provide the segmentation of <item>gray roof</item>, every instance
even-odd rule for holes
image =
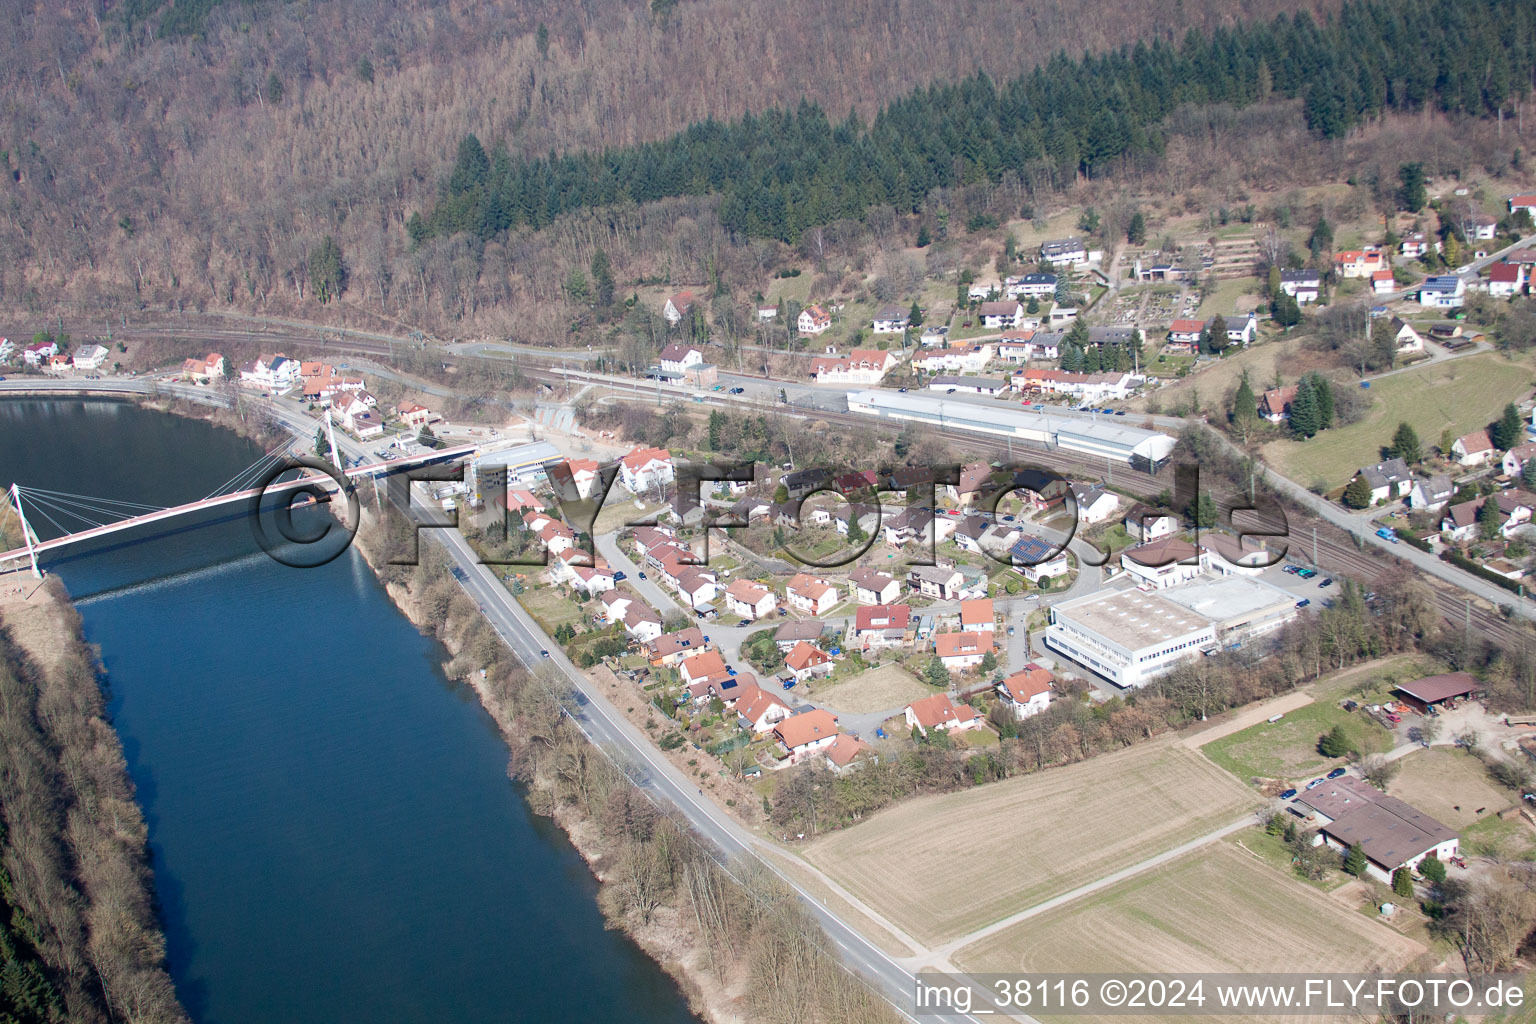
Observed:
[[[1400,458],[1394,458],[1369,466],[1362,467],[1359,472],[1373,489],[1391,486],[1411,479],[1411,473],[1405,462]]]

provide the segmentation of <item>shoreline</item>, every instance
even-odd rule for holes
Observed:
[[[166,942],[148,844],[148,830],[118,734],[107,712],[107,678],[97,650],[85,641],[81,619],[60,577],[50,575],[41,581],[17,572],[0,584],[0,688],[6,692],[0,724],[6,778],[0,784],[5,859],[33,869],[10,876],[5,901],[17,916],[8,924],[46,966],[66,1019],[87,1024],[125,1019],[150,1024],[191,1024],[166,966]]]

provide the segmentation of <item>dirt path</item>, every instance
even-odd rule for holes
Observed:
[[[1185,733],[1179,740],[1188,748],[1195,750],[1213,741],[1265,721],[1277,714],[1285,713],[1312,703],[1313,695],[1305,690],[1295,690],[1252,706],[1225,720],[1202,730]]]

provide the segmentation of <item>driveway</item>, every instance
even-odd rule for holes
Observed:
[[[664,617],[676,614],[692,615],[667,594],[665,590],[650,580],[640,578],[641,569],[620,549],[615,532],[596,536],[595,543],[597,551],[614,569],[625,572],[627,576],[626,582],[654,609]]]

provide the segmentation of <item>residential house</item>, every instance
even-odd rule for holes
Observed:
[[[1480,429],[1457,439],[1453,444],[1451,453],[1460,465],[1470,467],[1486,464],[1494,457],[1496,450],[1486,429]]]
[[[981,714],[967,704],[955,705],[947,693],[939,693],[907,705],[904,712],[908,729],[917,729],[920,734],[926,736],[929,730],[960,732],[980,728],[983,723]]]
[[[1472,540],[1478,533],[1477,515],[1482,506],[1484,499],[1478,498],[1450,505],[1441,521],[1440,532],[1448,540],[1455,542]]]
[[[1128,372],[1079,373],[1059,370],[1030,368],[1015,374],[1016,385],[1020,390],[1051,394],[1063,394],[1075,396],[1081,405],[1090,405],[1129,397],[1143,379]]]
[[[937,633],[933,638],[935,654],[950,673],[962,672],[979,666],[987,654],[992,652],[994,645],[992,633],[966,632]]]
[[[968,516],[963,518],[953,535],[954,542],[963,550],[976,554],[1003,553],[1018,539],[1020,530],[1003,524],[994,524],[981,517]]]
[[[896,355],[892,352],[875,349],[854,349],[848,357],[825,356],[812,359],[811,377],[819,383],[867,385],[878,383],[898,362]]]
[[[801,642],[817,643],[823,634],[823,624],[815,620],[787,620],[778,627],[774,634],[774,641],[781,654],[790,652]]]
[[[1259,576],[1277,560],[1277,556],[1269,551],[1264,541],[1249,537],[1240,537],[1226,533],[1206,532],[1200,535],[1199,543],[1205,567],[1214,574],[1224,576]]]
[[[785,657],[785,666],[798,682],[804,682],[808,679],[831,674],[835,666],[832,657],[818,646],[801,640]]]
[[[383,431],[382,418],[373,411],[373,406],[377,403],[365,392],[359,392],[342,395],[333,400],[332,408],[345,429],[357,437],[365,440],[382,435]]]
[[[696,302],[695,297],[691,291],[684,290],[669,298],[663,307],[663,314],[668,323],[675,326],[690,314]]]
[[[1070,488],[1076,502],[1079,523],[1086,525],[1093,525],[1110,520],[1118,511],[1120,503],[1119,498],[1099,485],[1073,483]]]
[[[713,574],[694,566],[688,565],[683,567],[676,577],[675,591],[683,604],[696,610],[706,608],[718,595],[718,583]]]
[[[856,737],[845,733],[839,733],[832,742],[823,749],[829,770],[835,773],[840,774],[853,769],[873,758],[874,749]]]
[[[1257,329],[1256,315],[1250,311],[1245,319],[1235,319],[1227,321],[1226,336],[1229,345],[1239,344],[1246,348],[1255,337]]]
[[[15,350],[15,346],[8,338],[0,337],[0,364],[10,360],[14,354]]]
[[[659,667],[670,667],[709,647],[699,627],[690,627],[685,629],[663,634],[646,645],[646,654],[650,664]]]
[[[777,599],[771,590],[749,580],[736,579],[725,590],[727,608],[734,614],[748,620],[756,620],[771,615],[777,606]]]
[[[1011,329],[1017,326],[1019,319],[1024,315],[1024,306],[1016,299],[983,302],[978,311],[983,327],[993,329]]]
[[[1462,221],[1461,225],[1465,231],[1467,241],[1482,241],[1491,240],[1496,237],[1498,220],[1490,215],[1483,213],[1474,213]]]
[[[764,322],[771,321],[777,318],[780,309],[775,305],[765,303],[759,303],[756,309],[757,317],[760,322]]]
[[[1055,274],[1045,273],[1031,273],[1021,276],[1007,278],[1004,283],[1004,293],[1008,298],[1019,299],[1048,299],[1054,296],[1058,279]]]
[[[994,356],[994,346],[989,343],[974,345],[962,345],[930,350],[914,358],[913,366],[917,369],[930,373],[946,372],[972,374],[979,373]]]
[[[893,334],[905,332],[909,324],[909,312],[899,307],[892,306],[883,308],[876,313],[872,322],[872,330],[874,334]]]
[[[712,649],[705,649],[687,656],[678,663],[679,673],[684,685],[691,685],[700,681],[713,681],[729,676],[729,670],[719,651]]]
[[[996,294],[1001,294],[1001,286],[996,282],[974,282],[969,285],[967,292],[968,299],[974,301],[986,301]]]
[[[960,601],[960,624],[962,632],[993,633],[996,629],[994,603],[986,597]]]
[[[1205,551],[1175,535],[1126,549],[1121,554],[1121,564],[1127,575],[1140,586],[1163,589],[1191,581],[1204,573],[1209,564]]]
[[[1291,406],[1299,389],[1299,385],[1288,385],[1265,391],[1259,400],[1258,407],[1259,415],[1269,422],[1278,424],[1286,421],[1289,417]]]
[[[1055,676],[1048,670],[1034,663],[1030,663],[1022,670],[1007,677],[998,685],[997,689],[1001,702],[1010,709],[1016,718],[1023,719],[1046,710],[1050,700],[1050,692]]]
[[[1336,273],[1342,278],[1368,278],[1378,270],[1382,269],[1387,265],[1384,255],[1379,249],[1369,247],[1364,249],[1344,251],[1335,254],[1333,261]]]
[[[1358,470],[1358,474],[1364,477],[1371,490],[1373,503],[1398,499],[1407,496],[1413,485],[1413,477],[1406,463],[1400,458],[1392,458],[1376,464],[1362,467]]]
[[[644,644],[662,635],[662,622],[659,614],[641,601],[632,600],[626,605],[622,619],[627,634],[638,642]]]
[[[37,367],[43,365],[47,360],[59,354],[58,344],[50,340],[45,342],[38,342],[27,345],[23,350],[22,359],[27,366]]]
[[[908,583],[925,596],[938,600],[959,600],[964,589],[964,576],[954,567],[932,566],[915,566],[910,569]]]
[[[1084,264],[1089,261],[1089,253],[1086,245],[1080,238],[1072,237],[1063,239],[1048,241],[1041,245],[1040,260],[1054,267],[1069,267]]]
[[[1454,493],[1454,487],[1449,476],[1444,474],[1415,480],[1414,484],[1409,496],[1409,507],[1418,510],[1435,510],[1446,504]]]
[[[668,449],[643,447],[636,449],[621,459],[619,470],[620,481],[630,493],[641,494],[654,489],[658,489],[673,482],[675,477],[672,458]]]
[[[418,430],[439,419],[431,410],[418,404],[406,403],[396,406],[396,416],[408,426]]]
[[[1123,521],[1126,531],[1133,539],[1143,543],[1158,540],[1179,533],[1181,524],[1178,517],[1164,510],[1138,504],[1125,516]]]
[[[792,710],[781,698],[759,686],[754,685],[746,688],[736,699],[733,709],[747,729],[758,735],[768,733],[779,723],[790,717]]]
[[[77,350],[73,355],[73,363],[76,369],[85,372],[95,372],[102,368],[109,354],[108,349],[98,344],[89,344]]]
[[[791,715],[774,725],[772,731],[786,752],[788,762],[793,765],[808,756],[829,747],[838,738],[837,718],[828,711],[818,708]]]
[[[1281,270],[1281,289],[1287,295],[1295,299],[1298,305],[1305,305],[1317,302],[1320,296],[1321,280],[1317,271],[1306,269]]]
[[[1529,523],[1536,508],[1536,495],[1517,488],[1498,492],[1490,497],[1473,499],[1450,506],[1441,522],[1441,533],[1449,540],[1456,542],[1472,540],[1479,534],[1478,516],[1486,502],[1493,501],[1499,515],[1499,534],[1507,540]]]
[[[860,567],[849,574],[848,581],[853,588],[854,599],[861,605],[883,605],[892,603],[901,593],[901,585],[895,577],[874,569]]]
[[[793,608],[804,613],[819,616],[827,613],[838,603],[839,595],[837,588],[831,581],[804,573],[800,573],[793,577],[786,586],[786,602]]]
[[[1525,212],[1536,219],[1536,195],[1528,194],[1510,196],[1508,206],[1511,213]]]
[[[1205,329],[1205,321],[1196,319],[1176,319],[1170,324],[1167,342],[1164,347],[1163,352],[1171,354],[1196,354],[1200,341]]]
[[[616,586],[613,569],[577,565],[570,568],[575,577],[571,582],[572,586],[590,597],[598,596],[602,593],[613,590]]]
[[[1424,351],[1424,342],[1422,337],[1414,327],[1406,322],[1400,317],[1394,316],[1389,322],[1387,329],[1392,332],[1397,351],[1401,353],[1415,353]]]
[[[69,355],[65,354],[59,354],[49,358],[46,365],[47,372],[58,375],[68,372],[72,369],[73,361]]]
[[[911,608],[905,604],[886,605],[880,604],[860,607],[855,616],[852,636],[855,643],[865,648],[898,646],[906,642],[911,623]]]
[[[1399,247],[1400,254],[1406,258],[1417,259],[1423,256],[1430,248],[1430,243],[1425,233],[1421,231],[1416,231],[1404,235],[1400,242]]]
[[[1372,273],[1371,278],[1372,289],[1374,294],[1381,295],[1392,293],[1396,288],[1395,278],[1392,269],[1383,268]]]
[[[1521,293],[1526,283],[1525,268],[1523,264],[1511,263],[1502,261],[1489,267],[1488,292],[1491,297],[1510,297]]]
[[[819,305],[811,305],[802,310],[797,320],[796,326],[799,334],[803,336],[817,336],[830,329],[832,325],[832,316]]]
[[[1452,274],[1428,277],[1420,287],[1418,301],[1421,306],[1436,308],[1460,308],[1465,302],[1465,283],[1460,276]]]
[[[255,362],[242,369],[240,375],[241,382],[253,386],[261,387],[276,391],[282,391],[292,387],[297,376],[298,363],[281,354],[262,356]]]
[[[1502,468],[1504,475],[1513,478],[1519,477],[1525,464],[1536,452],[1536,442],[1529,442],[1515,446],[1503,455]]]
[[[1026,536],[1018,539],[1009,551],[1009,559],[1016,570],[1029,582],[1044,586],[1050,581],[1066,577],[1070,571],[1070,562],[1064,545],[1057,545],[1039,538]]]

